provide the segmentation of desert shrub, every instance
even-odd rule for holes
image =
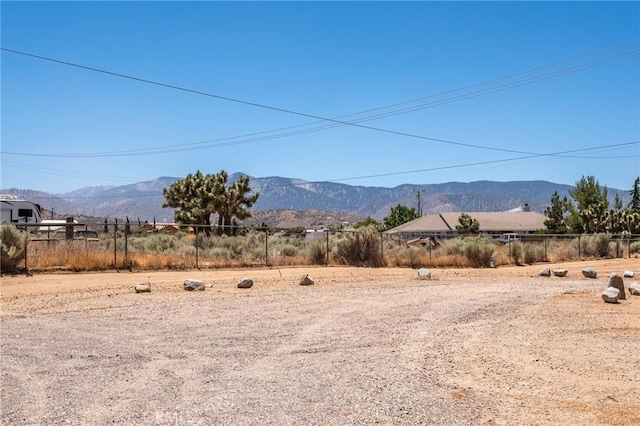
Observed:
[[[544,248],[537,244],[524,244],[524,263],[527,264],[536,264],[534,263],[545,261],[545,253]]]
[[[607,257],[611,257],[610,237],[603,234],[597,235],[591,235],[585,236],[581,238],[581,252],[583,256],[588,257],[598,257],[602,258]]]
[[[569,240],[565,240],[555,241],[550,245],[549,250],[548,260],[554,262],[559,262],[573,260],[578,259],[578,249],[576,239]]]
[[[512,260],[516,265],[520,265],[522,262],[523,255],[523,251],[524,251],[521,243],[519,242],[513,242],[506,245],[508,246],[509,254]]]
[[[284,245],[278,248],[278,252],[281,256],[288,257],[293,257],[297,256],[298,252],[298,248],[293,245],[289,244]]]
[[[465,238],[462,242],[462,252],[469,262],[474,267],[488,267],[492,265],[495,248],[495,244],[491,240],[484,238]]]
[[[363,232],[351,233],[345,234],[336,244],[333,250],[337,260],[346,264],[356,266],[374,266],[376,267],[383,266],[383,261],[380,250],[380,243],[378,237],[375,232],[366,228]]]
[[[25,254],[25,235],[14,226],[9,224],[1,224],[0,229],[1,261],[0,268],[3,272],[15,272],[17,269],[19,264],[24,260]]]
[[[141,240],[142,248],[147,252],[151,252],[160,253],[170,251],[174,251],[178,246],[178,240],[174,236],[166,234],[159,233],[157,234],[151,235]]]
[[[321,265],[326,263],[325,245],[321,240],[317,240],[312,242],[307,246],[306,253],[307,253],[306,257],[309,263],[313,265]]]
[[[630,244],[630,253],[635,254],[636,254],[640,253],[640,241],[635,241]]]

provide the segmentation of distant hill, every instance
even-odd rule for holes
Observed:
[[[358,186],[329,182],[310,182],[299,179],[279,177],[251,178],[251,188],[261,194],[254,208],[256,218],[265,217],[264,222],[274,226],[278,223],[301,223],[293,226],[310,226],[302,222],[311,220],[313,213],[308,218],[293,220],[294,212],[317,210],[315,217],[327,216],[329,212],[339,213],[329,215],[335,220],[362,218],[370,216],[380,220],[389,214],[391,208],[400,204],[418,209],[418,194],[420,194],[420,208],[424,214],[454,211],[504,211],[521,209],[526,203],[534,211],[543,212],[555,190],[562,196],[567,195],[572,186],[543,181],[513,181],[509,182],[481,181],[466,183],[458,182],[418,185],[406,184],[391,188]],[[122,186],[96,186],[81,188],[65,194],[51,194],[32,190],[2,189],[1,192],[17,195],[38,203],[45,209],[63,216],[84,216],[117,218],[146,221],[173,222],[173,209],[161,208],[164,201],[162,190],[180,178],[161,177],[155,180]],[[625,204],[630,200],[629,191],[608,188],[611,201],[617,193]],[[230,176],[231,182],[242,174],[237,173]]]

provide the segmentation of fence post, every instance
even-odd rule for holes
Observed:
[[[380,231],[380,246],[381,262],[383,266],[384,264],[384,250],[383,237],[383,233],[384,232]]]
[[[326,265],[329,265],[329,229],[325,230],[326,238]]]
[[[29,235],[28,230],[26,233],[25,231],[24,254],[25,271],[28,275],[28,243],[29,239],[28,237]]]
[[[268,266],[269,266],[268,257],[268,244],[269,232],[268,228],[265,228],[265,265]]]
[[[117,263],[117,227],[118,226],[114,225],[114,267],[116,270],[117,271],[118,270]],[[117,223],[117,218],[116,221]]]
[[[200,258],[198,257],[199,251],[199,245],[198,241],[199,235],[199,229],[197,225],[195,225],[195,263],[196,269],[200,269],[198,259]]]
[[[578,235],[578,252],[579,260],[581,260],[581,237],[582,236]]]

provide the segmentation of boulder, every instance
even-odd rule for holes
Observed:
[[[629,290],[631,295],[640,296],[640,281],[638,281],[631,283],[629,286]]]
[[[567,275],[568,271],[567,269],[555,269],[553,272],[554,276],[560,277],[564,277]]]
[[[620,292],[617,288],[613,287],[607,287],[602,294],[602,299],[607,303],[618,303],[619,296]]]
[[[313,285],[315,282],[313,278],[307,274],[306,274],[300,279],[299,284],[304,286],[307,285]]]
[[[542,270],[538,273],[538,276],[545,277],[550,277],[551,275],[551,270],[548,268],[546,268]]]
[[[429,269],[425,268],[420,268],[418,271],[418,277],[421,279],[431,279],[431,272]]]
[[[620,294],[619,295],[619,299],[626,299],[625,289],[623,280],[618,274],[614,273],[612,273],[609,278],[607,287],[613,287],[619,290]]]
[[[238,288],[250,288],[252,287],[254,283],[252,279],[250,278],[245,277],[240,280],[237,285]]]
[[[583,275],[588,278],[597,278],[597,271],[594,269],[590,267],[583,269],[582,272]]]
[[[140,283],[135,286],[135,292],[138,293],[147,292],[151,292],[151,283],[149,282],[143,282],[145,283]]]
[[[191,291],[197,290],[200,291],[204,291],[205,287],[203,282],[201,281],[203,280],[191,279],[186,279],[183,284],[184,290]]]
[[[630,270],[625,270],[623,274],[623,278],[633,278],[634,276],[634,272]]]

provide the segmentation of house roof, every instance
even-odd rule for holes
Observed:
[[[495,233],[508,232],[533,232],[544,227],[544,221],[548,218],[544,215],[536,212],[518,211],[513,212],[449,212],[424,216],[389,230],[385,233],[435,232],[456,232],[455,226],[459,224],[458,219],[462,213],[465,213],[479,221],[481,232]]]

